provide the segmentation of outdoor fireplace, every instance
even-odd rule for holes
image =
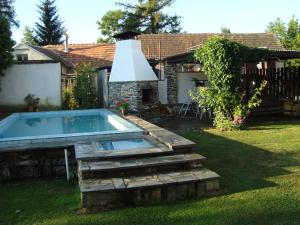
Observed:
[[[156,105],[159,103],[158,90],[158,80],[156,76],[141,49],[141,41],[132,39],[126,40],[128,37],[132,38],[137,33],[129,32],[114,36],[120,41],[116,41],[116,51],[113,62],[109,83],[109,97],[110,105],[113,106],[115,101],[126,99],[129,101],[129,111],[140,113],[145,110],[145,105]]]
[[[145,88],[147,89],[142,89],[142,103],[143,105],[147,104],[151,104],[152,103],[151,99],[152,99],[151,97],[153,90],[152,88]]]

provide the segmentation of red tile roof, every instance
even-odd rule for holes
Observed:
[[[48,45],[43,47],[49,49],[57,53],[66,60],[70,61],[71,62],[75,65],[79,63],[90,63],[95,66],[98,66],[111,65],[114,55],[115,49],[115,45],[113,44],[69,44],[68,48],[68,52],[64,52],[64,45]]]
[[[145,55],[149,59],[159,59],[188,52],[189,51],[196,46],[200,47],[207,39],[215,35],[220,35],[230,40],[240,42],[238,43],[244,44],[250,47],[257,47],[283,50],[283,48],[279,41],[273,34],[267,33],[240,33],[224,34],[203,33],[199,34],[142,34],[139,38],[142,43],[142,49]],[[111,44],[70,44],[68,53],[64,52],[64,45],[49,45],[44,48],[50,49],[57,53],[66,60],[67,60],[76,65],[77,63],[87,62],[91,63],[95,66],[108,66],[112,64],[115,50],[115,46],[112,42]]]

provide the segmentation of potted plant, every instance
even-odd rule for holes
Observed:
[[[128,99],[126,99],[124,100],[116,101],[116,107],[122,114],[123,115],[127,115],[128,111],[129,104]]]
[[[245,119],[247,112],[245,111],[248,111],[245,106],[241,105],[238,105],[234,108],[233,113],[233,122],[234,126],[239,127],[239,128],[243,126],[245,121]]]
[[[33,112],[37,110],[37,106],[39,102],[40,98],[36,98],[34,94],[28,94],[24,99],[24,100],[27,104],[27,109],[29,112]]]

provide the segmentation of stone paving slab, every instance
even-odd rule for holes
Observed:
[[[190,183],[194,182],[216,180],[220,178],[218,174],[205,168],[195,170],[187,171],[170,172],[168,173],[155,174],[146,176],[142,176],[123,178],[101,179],[89,179],[80,181],[80,188],[81,192],[108,191],[120,190],[131,189],[138,189],[158,187],[160,186],[167,185]],[[216,187],[218,186],[218,181],[216,184],[212,184]]]
[[[204,168],[200,170],[194,170],[193,173],[198,179],[203,180],[215,179],[220,178],[220,175],[219,175],[213,171],[212,171],[208,169]]]
[[[135,177],[128,179],[124,179],[124,183],[125,183],[127,189],[138,188],[147,188],[159,186],[163,185],[164,184],[160,181],[158,176],[156,175],[151,175],[153,176]]]
[[[96,179],[91,179],[89,180],[84,180],[84,182],[81,181],[79,184],[81,192],[88,192],[105,191],[110,191],[115,189],[114,185],[111,179],[105,179],[100,180]]]
[[[126,188],[123,178],[112,178],[112,180],[114,187],[116,190],[120,189],[124,189]]]
[[[198,161],[202,161],[206,158],[201,155],[196,153],[191,153],[193,154],[187,154],[173,155],[153,157],[149,158],[133,159],[126,159],[115,161],[80,161],[79,167],[79,171],[81,172],[96,171],[105,171],[116,170],[116,169],[120,170],[125,169],[138,168],[158,166],[170,165],[186,163]]]
[[[195,143],[172,132],[153,124],[135,116],[127,116],[126,119],[134,123],[143,129],[144,129],[149,132],[150,135],[156,138],[160,141],[167,145],[169,148],[174,150],[184,148],[191,148],[195,146]]]

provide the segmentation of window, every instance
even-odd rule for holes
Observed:
[[[28,54],[18,54],[16,55],[17,57],[17,61],[21,62],[26,61],[28,61]]]

